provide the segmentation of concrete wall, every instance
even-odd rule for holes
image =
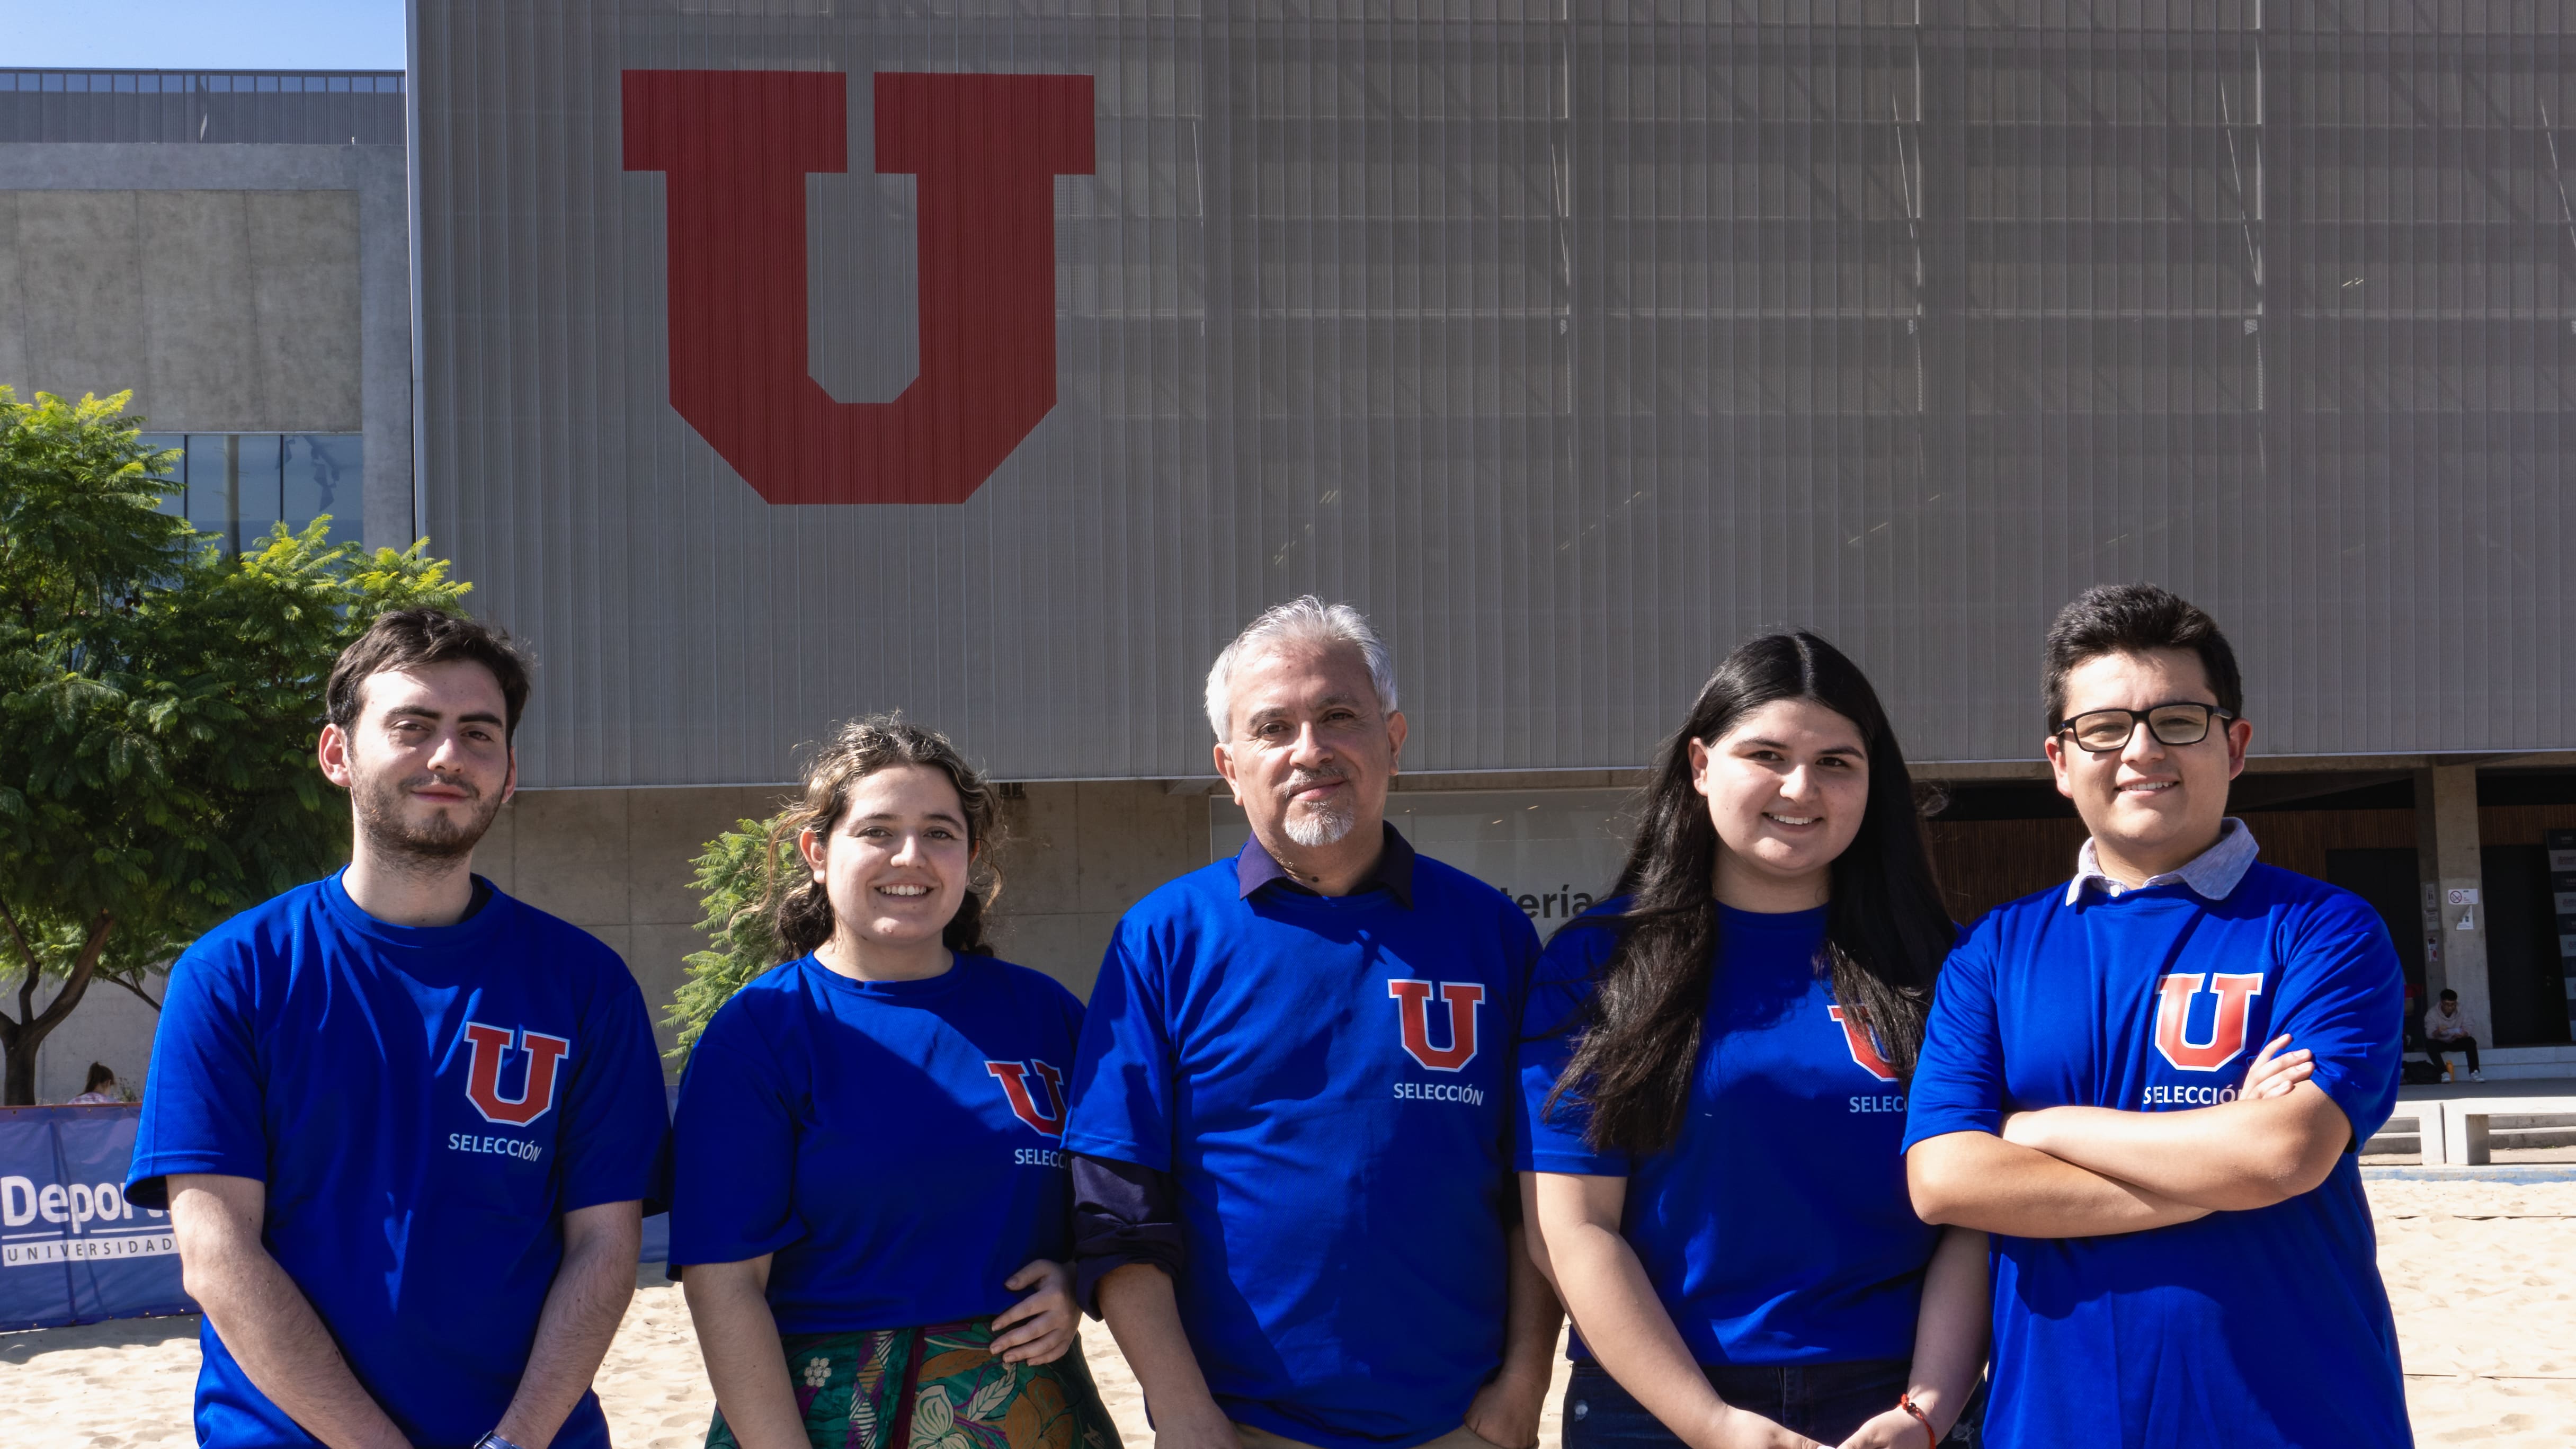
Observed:
[[[133,389],[132,407],[161,432],[363,432],[367,544],[406,545],[413,535],[409,223],[403,146],[199,145],[148,143],[0,143],[0,379],[25,399],[38,390],[73,396]],[[131,1085],[143,1081],[157,1016],[143,1001],[114,986],[98,986],[38,1051],[38,1097],[58,1101],[77,1092],[89,1061],[104,1060]]]
[[[1208,862],[1208,797],[1203,793],[1174,794],[1158,781],[1110,781],[1027,785],[1007,809],[1001,865],[1005,881],[997,905],[997,946],[1008,958],[1047,972],[1087,999],[1114,922],[1154,887]]]
[[[673,1032],[659,1020],[683,974],[683,958],[707,945],[690,864],[708,841],[741,819],[764,819],[775,811],[788,788],[769,785],[670,789],[538,790],[517,796],[475,854],[475,866],[501,888],[594,933],[619,953],[639,980],[666,1049]],[[996,944],[1004,957],[1047,972],[1087,998],[1113,923],[1142,894],[1209,859],[1210,797],[1204,784],[1115,781],[1027,784],[1006,800],[1000,862],[1005,882],[996,913]],[[138,1085],[149,1056],[154,1014],[126,991],[97,987],[40,1054],[39,1095],[57,1101],[76,1092],[88,1061],[103,1060]],[[1640,771],[1564,771],[1490,775],[1430,774],[1401,777],[1401,791],[1606,790],[1635,786]],[[2040,882],[2062,878],[2082,829],[2075,821],[1989,822],[1983,831],[2054,833],[2035,867]]]
[[[403,147],[375,146],[0,143],[0,381],[28,394],[134,391],[131,409],[163,432],[359,432],[365,434],[366,542],[407,544],[413,536],[409,233]]]
[[[351,191],[0,191],[0,365],[21,388],[40,387],[69,396],[134,389],[133,409],[165,431],[361,431],[357,196]]]

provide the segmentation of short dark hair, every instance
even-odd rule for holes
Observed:
[[[2171,649],[2192,651],[2199,657],[2219,708],[2231,716],[2242,716],[2242,679],[2232,650],[2212,616],[2164,588],[2142,583],[2094,586],[2063,607],[2049,629],[2046,641],[2044,684],[2047,729],[2053,734],[2065,716],[2067,676],[2078,666],[2104,655]]]
[[[2439,995],[2439,999],[2444,1000],[2454,1000],[2458,999],[2458,993],[2452,989],[2444,989]]]
[[[504,630],[437,608],[419,607],[390,611],[378,617],[365,633],[342,652],[329,675],[325,698],[326,719],[346,732],[355,728],[362,708],[360,693],[364,681],[375,674],[431,664],[470,662],[484,666],[499,684],[505,703],[505,742],[512,740],[531,688],[526,661]]]

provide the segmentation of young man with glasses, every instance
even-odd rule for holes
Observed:
[[[1910,1097],[1907,1176],[1924,1219],[1994,1234],[1994,1347],[1986,1442],[2003,1449],[2069,1444],[2278,1446],[2324,1444],[2370,1449],[2411,1444],[2393,1324],[2354,1150],[2388,1117],[2396,1095],[2404,998],[2398,960],[2376,913],[2350,893],[2257,861],[2254,837],[2224,806],[2252,735],[2233,653],[2208,615],[2165,590],[2144,585],[2096,587],[2063,609],[2047,637],[2047,759],[2090,831],[2070,883],[2001,907],[1980,921],[1943,970]]]

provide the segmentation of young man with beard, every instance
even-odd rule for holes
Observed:
[[[1539,943],[1525,915],[1496,890],[1416,852],[1383,818],[1405,731],[1386,648],[1356,610],[1306,597],[1265,612],[1218,657],[1206,687],[1216,766],[1252,824],[1244,851],[1159,888],[1119,922],[1092,1000],[1074,1073],[1065,1146],[1074,1153],[1079,1294],[1104,1316],[1141,1383],[1161,1449],[1413,1449],[1523,1449],[1535,1443],[1559,1312],[1515,1222],[1510,1124],[1513,1030]]]
[[[1992,1397],[1982,1434],[1997,1449],[2084,1445],[2390,1448],[2411,1444],[2393,1323],[2355,1153],[2389,1115],[2396,1095],[2404,989],[2391,942],[2372,908],[2346,891],[2257,861],[2253,834],[2224,808],[2252,735],[2233,652],[2208,615],[2161,588],[2096,587],[2063,609],[2047,638],[2045,755],[2090,832],[2070,883],[2000,907],[1980,921],[1943,968],[1914,1079],[1905,1142],[1912,1200],[1925,1221],[1982,1229],[1994,1235]]]
[[[662,1082],[642,995],[618,957],[594,937],[504,895],[470,870],[471,853],[516,785],[511,739],[529,690],[524,666],[505,639],[483,625],[433,609],[388,613],[341,656],[328,681],[319,768],[350,794],[355,838],[348,868],[235,916],[182,955],[164,1005],[128,1187],[133,1202],[170,1208],[188,1292],[206,1311],[194,1425],[205,1449],[329,1445],[336,1449],[607,1449],[606,1423],[588,1386],[632,1293],[644,1198],[667,1134]]]

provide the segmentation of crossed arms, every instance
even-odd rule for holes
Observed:
[[[2318,1187],[2351,1142],[2352,1128],[2342,1109],[2310,1079],[2314,1063],[2306,1051],[2281,1053],[2288,1036],[2269,1042],[2252,1066],[2236,1101],[2172,1113],[2066,1106],[2021,1112],[2006,1118],[2001,1134],[1967,1130],[1921,1140],[1907,1155],[1908,1185],[1915,1210],[1927,1222],[2033,1238],[2104,1236],[2193,1221],[2210,1213],[2268,1207]]]
[[[310,1302],[263,1245],[265,1183],[255,1179],[215,1174],[173,1174],[168,1181],[169,1202],[186,1287],[255,1386],[301,1426],[333,1449],[409,1449],[402,1432],[360,1383]],[[513,1400],[494,1430],[524,1449],[544,1449],[588,1389],[632,1294],[641,1233],[639,1202],[627,1201],[571,1210],[562,1218],[565,1254],[543,1306],[533,1350]]]

